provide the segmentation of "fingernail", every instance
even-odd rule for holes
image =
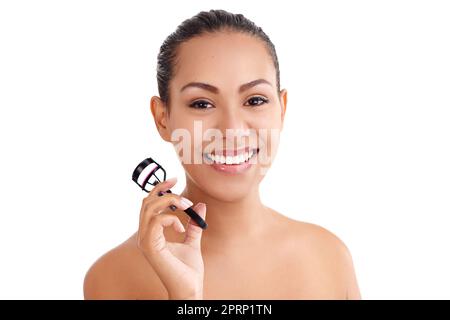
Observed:
[[[194,204],[189,200],[187,198],[181,197],[181,201],[185,206],[190,207]]]
[[[206,206],[206,204],[201,202],[199,202],[198,204],[197,202],[196,208],[201,208],[202,206]]]
[[[167,183],[169,183],[174,182],[178,179],[175,177],[173,177],[164,181]]]

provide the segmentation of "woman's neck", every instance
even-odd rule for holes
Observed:
[[[208,225],[207,229],[203,231],[202,238],[203,242],[209,245],[216,244],[220,244],[222,247],[228,245],[232,246],[244,240],[260,236],[267,226],[267,220],[270,215],[270,210],[261,203],[259,195],[259,191],[257,187],[248,191],[245,197],[232,202],[228,202],[220,200],[206,193],[189,180],[187,180],[186,187],[180,195],[189,199],[195,204],[202,202],[206,204],[206,216],[205,220]],[[180,220],[185,224],[189,217],[185,215],[185,219]]]

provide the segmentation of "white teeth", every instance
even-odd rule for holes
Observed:
[[[207,158],[208,158],[216,163],[223,164],[229,164],[227,165],[234,164],[240,164],[245,162],[249,160],[254,154],[254,150],[250,150],[250,152],[246,152],[242,154],[235,156],[214,155],[213,155],[209,153],[206,154]]]

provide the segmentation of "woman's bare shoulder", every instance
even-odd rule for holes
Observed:
[[[99,257],[88,270],[85,276],[83,285],[84,297],[86,300],[96,299],[167,299],[167,293],[163,285],[151,266],[136,246],[136,232],[128,239]]]
[[[288,236],[300,241],[312,249],[320,248],[329,252],[333,252],[336,254],[341,254],[345,255],[350,252],[344,242],[335,234],[329,230],[319,225],[312,223],[294,219],[282,214],[274,211],[278,216],[280,228],[279,229]]]
[[[351,254],[349,249],[345,243],[336,234],[324,227],[310,222],[300,221],[278,213],[282,223],[283,228],[280,228],[289,239],[290,246],[297,254],[293,256],[301,261],[307,261],[312,265],[314,265],[321,274],[327,274],[335,276],[336,285],[341,287],[345,291],[343,298],[354,299],[360,299],[360,296]]]
[[[305,240],[305,237],[316,241],[307,243],[314,244],[318,244],[317,240],[322,244],[326,243],[332,245],[342,246],[344,245],[343,241],[339,239],[336,235],[327,229],[319,225],[312,223],[295,219],[274,210],[270,209],[273,217],[278,230],[283,233],[289,236],[298,238],[300,240]]]

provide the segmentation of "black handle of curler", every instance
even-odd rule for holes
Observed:
[[[190,207],[184,210],[184,212],[188,214],[190,218],[194,220],[197,224],[197,225],[203,229],[206,229],[207,227],[207,223],[199,216],[197,212]],[[169,207],[173,210],[176,210],[177,208],[176,206],[172,205]],[[171,193],[172,193],[171,190],[168,190],[164,192]],[[162,194],[163,193],[160,193],[160,197]]]

